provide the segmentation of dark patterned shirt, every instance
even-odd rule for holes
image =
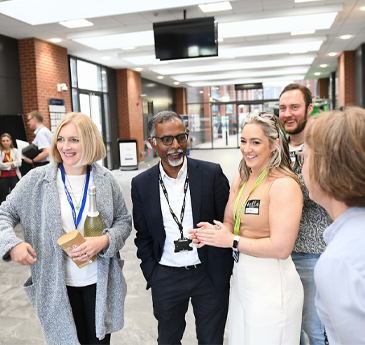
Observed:
[[[294,250],[296,252],[305,253],[320,254],[326,249],[326,244],[323,238],[323,232],[332,222],[332,221],[325,209],[309,198],[309,192],[305,185],[305,183],[302,174],[302,169],[295,158],[295,151],[302,151],[304,145],[297,148],[290,147],[292,161],[294,162],[293,169],[298,175],[301,182],[302,182],[303,204],[302,215],[300,223],[299,232],[295,243]]]

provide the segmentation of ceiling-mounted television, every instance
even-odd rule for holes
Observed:
[[[155,45],[155,54],[157,59],[166,60],[194,58],[216,56],[218,56],[218,46],[217,37],[218,39],[217,24],[213,17],[205,17],[203,18],[196,18],[173,21],[154,23],[153,25]]]

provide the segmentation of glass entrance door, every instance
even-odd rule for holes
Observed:
[[[263,111],[263,104],[239,104],[237,105],[238,123],[238,131],[240,135],[242,128],[242,127],[245,120],[247,116],[251,113],[258,113],[262,111]]]
[[[238,128],[236,107],[232,104],[211,105],[212,123],[212,138],[213,136],[212,145],[213,148],[234,148],[238,147],[238,139],[237,130]]]
[[[96,94],[92,93],[80,93],[80,111],[85,114],[87,115],[93,120],[101,134],[104,139],[103,133],[102,118],[102,99],[101,95]],[[104,159],[98,162],[102,165],[104,165]]]

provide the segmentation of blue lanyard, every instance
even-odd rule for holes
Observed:
[[[78,226],[82,217],[82,214],[85,206],[87,195],[89,181],[90,175],[90,165],[87,166],[87,175],[85,184],[83,197],[81,206],[80,210],[76,221],[76,214],[72,199],[65,182],[65,174],[63,166],[63,164],[61,164],[61,175],[64,186],[66,196],[69,203],[71,207],[73,219],[75,227],[76,230]]]

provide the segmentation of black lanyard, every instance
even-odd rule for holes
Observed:
[[[176,215],[173,211],[170,205],[167,191],[162,179],[161,174],[159,171],[159,181],[164,194],[168,204],[170,212],[174,220],[178,226],[181,235],[181,239],[182,239],[184,238],[183,233],[183,227],[182,225],[184,216],[185,208],[185,200],[189,182],[188,177],[188,173],[187,175],[184,184],[184,198],[180,216],[180,222]]]

